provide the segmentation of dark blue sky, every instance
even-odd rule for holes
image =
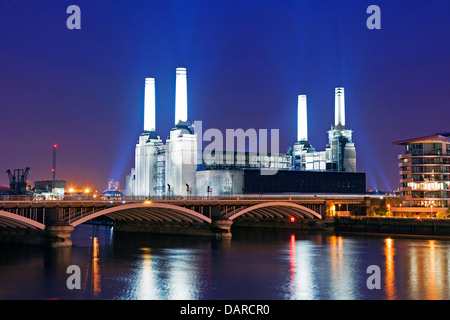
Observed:
[[[188,69],[189,119],[203,121],[203,128],[280,129],[281,152],[296,141],[296,122],[297,94],[308,95],[309,139],[317,150],[325,150],[327,132],[334,120],[334,87],[343,86],[346,92],[346,127],[354,131],[358,171],[367,172],[367,188],[389,189],[398,187],[397,154],[403,151],[393,141],[449,131],[450,71],[450,4],[449,0],[417,1],[311,0],[279,1],[257,0],[166,0],[162,1],[62,0],[0,0],[0,185],[8,186],[7,169],[31,167],[29,178],[33,180],[51,179],[52,144],[58,143],[57,177],[74,185],[104,188],[109,178],[124,180],[125,175],[134,164],[134,146],[143,127],[143,86],[145,77],[156,77],[157,131],[165,140],[174,121],[175,68],[184,67]],[[81,30],[68,30],[66,8],[74,3],[81,8]],[[381,8],[381,30],[368,30],[366,8],[374,3]]]

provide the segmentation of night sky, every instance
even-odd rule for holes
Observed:
[[[325,150],[327,131],[334,122],[334,88],[341,86],[346,90],[346,127],[352,130],[357,152],[357,170],[367,173],[367,189],[394,189],[398,187],[397,155],[404,150],[391,144],[395,141],[449,131],[450,73],[450,1],[358,0],[335,1],[319,0],[168,0],[154,1],[72,0],[0,0],[0,186],[9,186],[6,170],[30,167],[29,180],[51,180],[52,144],[58,144],[56,178],[67,180],[69,185],[105,189],[108,178],[119,180],[124,188],[125,176],[134,165],[134,147],[143,128],[144,77],[156,77],[157,132],[165,140],[174,124],[175,68],[184,66],[188,72],[189,119],[203,121],[203,128],[234,129],[280,129],[280,151],[285,152],[296,140],[297,95],[306,93],[308,101],[308,139],[318,151]],[[68,30],[66,8],[73,3],[81,8],[81,30]],[[381,8],[381,30],[368,30],[366,8],[374,3]]]

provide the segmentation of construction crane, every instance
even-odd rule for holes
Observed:
[[[12,173],[9,169],[5,172],[8,174],[10,182],[10,186],[11,194],[15,195],[26,194],[27,184],[27,178],[30,168],[28,167],[24,169],[14,169],[14,173]]]

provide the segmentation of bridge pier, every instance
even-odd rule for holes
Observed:
[[[72,246],[71,234],[74,229],[69,223],[61,219],[59,212],[59,208],[55,207],[56,208],[47,208],[45,216],[45,223],[46,227],[43,231],[43,235],[42,244],[49,247],[67,247]]]
[[[47,226],[44,230],[12,228],[0,228],[0,243],[4,243],[24,245],[51,247],[65,247],[72,246],[71,234],[75,227],[68,225],[55,225],[51,226]]]
[[[212,227],[211,229],[216,239],[229,239],[232,237],[231,230],[231,226],[233,223],[233,221],[228,219],[218,219],[212,221]]]
[[[71,234],[74,229],[74,227],[70,225],[50,225],[45,228],[44,233],[43,244],[47,246],[54,247],[67,247],[72,246]]]

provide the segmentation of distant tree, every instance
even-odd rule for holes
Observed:
[[[373,209],[374,214],[379,216],[383,216],[387,215],[388,211],[388,209],[386,207],[382,206],[381,207],[377,207]]]
[[[447,213],[441,212],[437,212],[436,214],[436,218],[440,219],[445,218],[447,218]],[[448,213],[448,210],[447,211]]]

